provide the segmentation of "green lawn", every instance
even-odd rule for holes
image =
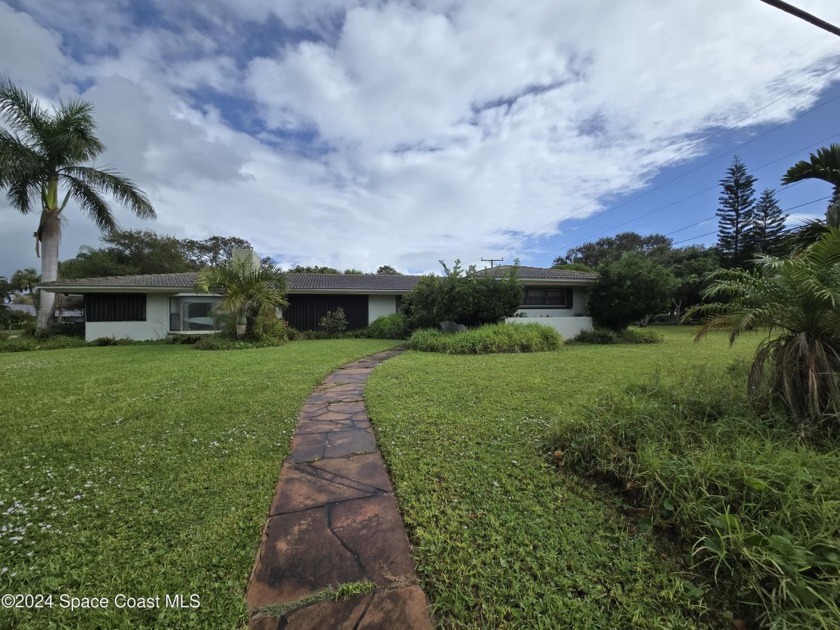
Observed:
[[[299,409],[312,389],[336,366],[392,346],[395,342],[362,340],[295,342],[282,347],[232,352],[200,352],[189,346],[130,346],[0,354],[0,403],[2,407],[0,450],[0,593],[53,594],[53,609],[27,610],[0,609],[0,628],[234,627],[246,619],[243,596],[276,480]],[[176,594],[199,595],[200,608],[115,609],[115,595],[145,598]],[[111,597],[109,610],[61,610],[59,596]]]
[[[746,337],[730,349],[724,335],[714,335],[696,345],[688,328],[660,328],[667,341],[659,345],[568,346],[554,352],[512,355],[459,356],[409,352],[384,364],[372,374],[366,395],[380,444],[394,480],[424,589],[430,596],[440,628],[602,628],[721,627],[723,620],[703,611],[720,603],[701,597],[686,572],[680,554],[635,529],[637,518],[620,504],[616,494],[552,466],[546,436],[560,423],[574,422],[582,407],[609,389],[648,378],[657,371],[667,380],[680,365],[703,364],[721,370],[735,359],[750,356],[760,337]]]

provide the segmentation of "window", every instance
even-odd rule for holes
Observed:
[[[146,294],[87,294],[85,298],[85,321],[90,322],[142,321],[146,321]]]
[[[524,291],[524,306],[551,308],[571,308],[571,291],[565,288],[557,289],[546,289],[526,288]]]
[[[211,296],[183,296],[170,298],[170,330],[174,332],[183,332],[212,331],[221,330],[222,325],[217,310],[221,298]]]

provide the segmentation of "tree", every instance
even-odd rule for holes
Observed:
[[[689,311],[686,316],[698,315],[706,319],[696,336],[699,341],[712,329],[728,329],[731,343],[743,332],[765,328],[769,335],[758,347],[748,379],[748,390],[753,403],[762,404],[766,390],[775,398],[782,400],[803,434],[810,428],[831,423],[836,431],[840,410],[840,228],[830,227],[817,242],[786,259],[763,255],[758,257],[755,270],[722,269],[712,274],[710,284],[703,294],[707,300],[721,300],[699,305]]]
[[[149,230],[133,230],[129,231],[115,231],[100,238],[107,246],[103,248],[81,247],[76,257],[59,263],[59,271],[62,278],[82,278],[118,275],[136,275],[185,272],[194,270],[198,267],[187,259],[183,241],[167,235],[161,236]]]
[[[775,196],[773,189],[765,188],[757,202],[754,209],[753,239],[755,248],[758,253],[772,254],[778,251],[781,245],[785,222],[788,215],[784,214]]]
[[[701,246],[690,246],[676,251],[678,251],[670,262],[666,263],[666,267],[670,270],[676,281],[671,299],[674,316],[677,322],[681,320],[682,311],[701,302],[702,300],[701,291],[706,287],[706,276],[719,268],[718,253],[713,249],[707,249]]]
[[[657,258],[661,258],[667,255],[672,249],[672,240],[664,235],[656,234],[643,236],[633,232],[624,232],[611,237],[605,237],[593,242],[588,242],[578,247],[568,250],[565,257],[558,257],[554,260],[553,268],[561,268],[562,265],[581,264],[593,269],[603,262],[610,261],[616,261],[626,253],[633,252],[639,252]]]
[[[717,248],[728,265],[733,266],[743,265],[750,257],[754,251],[753,234],[753,211],[755,203],[754,185],[756,178],[748,173],[744,164],[736,155],[727,171],[727,176],[719,181],[722,188],[717,215],[719,219],[718,242]]]
[[[377,268],[376,274],[381,275],[403,275],[390,265],[384,265]]]
[[[343,273],[345,275],[364,275],[364,272],[360,270],[349,268],[350,269],[345,269]]]
[[[203,240],[183,239],[181,243],[187,262],[194,268],[198,269],[223,265],[232,259],[234,249],[251,250],[252,246],[247,240],[237,237],[224,237],[215,235]]]
[[[22,294],[31,294],[37,285],[41,280],[41,276],[37,273],[36,269],[30,267],[18,270],[14,272],[9,282],[12,291]]]
[[[824,147],[818,150],[816,154],[810,154],[810,161],[799,161],[787,171],[781,180],[785,185],[809,179],[819,179],[834,185],[833,193],[826,216],[826,223],[835,227],[840,227],[840,144],[834,143],[828,147]]]
[[[665,267],[638,252],[625,253],[619,260],[605,262],[598,266],[599,280],[590,292],[588,304],[590,312],[596,325],[618,331],[623,330],[632,322],[645,321],[652,315],[667,309],[676,284],[673,274]]]
[[[41,258],[41,275],[44,282],[57,280],[59,247],[62,214],[71,198],[104,231],[115,230],[115,219],[104,195],[112,197],[142,218],[154,218],[155,214],[149,199],[130,180],[109,169],[98,169],[86,165],[104,152],[105,147],[96,136],[92,105],[79,100],[62,103],[52,112],[43,109],[33,97],[16,86],[7,77],[0,77],[0,117],[9,128],[0,129],[0,187],[6,190],[10,205],[25,215],[32,212],[36,203],[40,203],[41,211],[38,226],[35,232],[36,252]],[[52,315],[55,293],[44,292],[39,302],[37,330],[43,331],[48,328]],[[62,190],[66,194],[60,201]]]
[[[305,267],[297,264],[294,268],[290,269],[290,272],[297,273],[324,274],[339,274],[340,272],[336,269],[331,267],[321,266],[309,266]]]
[[[10,297],[13,292],[12,286],[7,277],[3,276],[0,276],[0,305],[7,303]]]
[[[223,294],[220,310],[230,313],[236,318],[236,337],[253,337],[255,325],[258,318],[265,313],[288,305],[286,298],[286,283],[282,273],[274,264],[256,265],[250,257],[234,257],[225,264],[205,269],[199,272],[195,285],[197,291],[205,293],[212,291]]]

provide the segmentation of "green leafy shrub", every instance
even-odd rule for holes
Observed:
[[[412,334],[408,344],[411,349],[429,352],[437,352],[449,354],[481,354],[530,352],[555,350],[563,344],[562,336],[553,328],[536,323],[522,324],[494,324],[474,328],[464,332],[445,333],[432,329],[419,330]]]
[[[50,335],[56,335],[85,338],[85,322],[61,322],[63,323],[53,325],[50,329]]]
[[[381,339],[407,339],[410,335],[410,331],[408,319],[403,314],[397,313],[380,317],[373,321],[363,335],[368,338]]]
[[[518,268],[514,264],[502,279],[478,273],[473,265],[464,271],[457,260],[451,270],[440,260],[444,273],[443,277],[429,275],[423,277],[413,290],[402,300],[411,330],[437,327],[442,321],[452,321],[469,326],[497,323],[505,317],[511,316],[522,303],[523,287],[518,278]]]
[[[321,318],[319,322],[319,326],[323,332],[327,333],[327,335],[337,335],[346,331],[348,326],[348,323],[343,308],[339,307],[332,311],[328,311],[326,315]]]
[[[0,353],[9,352],[18,352],[40,350],[54,350],[67,348],[84,347],[86,344],[84,340],[77,337],[59,336],[51,336],[44,338],[38,338],[22,335],[17,337],[13,337],[0,342]]]
[[[192,345],[196,343],[201,339],[201,335],[189,334],[172,334],[167,337],[168,343],[178,345]]]
[[[840,444],[825,445],[819,449],[802,442],[782,419],[756,417],[742,388],[746,367],[742,365],[722,376],[698,370],[682,375],[679,386],[666,386],[656,381],[609,394],[591,406],[579,422],[562,424],[553,437],[558,461],[577,472],[611,478],[632,493],[645,510],[644,526],[659,525],[675,531],[691,546],[694,568],[710,570],[719,589],[761,625],[777,628],[840,628]]]
[[[606,328],[595,328],[591,330],[584,330],[566,343],[573,344],[600,344],[604,345],[615,344],[640,344],[663,343],[664,337],[660,334],[651,330],[641,330],[628,328],[620,331],[617,331]]]

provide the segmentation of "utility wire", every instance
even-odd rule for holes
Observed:
[[[719,183],[705,188],[697,192],[659,207],[588,237],[591,238],[596,238],[600,236],[637,220],[682,203],[719,187]],[[753,170],[758,171],[791,156],[799,154],[804,151],[816,146],[821,146],[826,142],[840,136],[840,133],[836,133],[765,163]],[[575,229],[602,216],[603,213],[576,224]],[[803,182],[799,181],[783,186],[780,190],[787,190]],[[639,198],[645,195],[641,195],[613,207],[610,209],[615,209]]]
[[[783,1],[779,0],[759,0],[765,3],[795,16],[835,35],[840,36],[840,28],[834,25]]]
[[[632,178],[549,222],[542,226],[511,241],[510,245],[517,243],[562,220],[593,204],[597,201],[615,193],[630,184],[643,178],[688,152],[700,144],[718,136],[737,127],[741,123],[780,101],[804,89],[813,83],[837,70],[840,66],[833,67],[819,74],[799,87],[786,93],[728,125],[711,134],[698,139],[674,155],[653,165],[638,175]],[[783,123],[769,131],[738,146],[735,150],[787,124]],[[805,111],[800,115],[804,115],[840,97],[838,96]],[[677,177],[644,193],[648,194],[674,181]],[[609,211],[618,207],[614,206]],[[688,171],[687,174],[694,171]]]

